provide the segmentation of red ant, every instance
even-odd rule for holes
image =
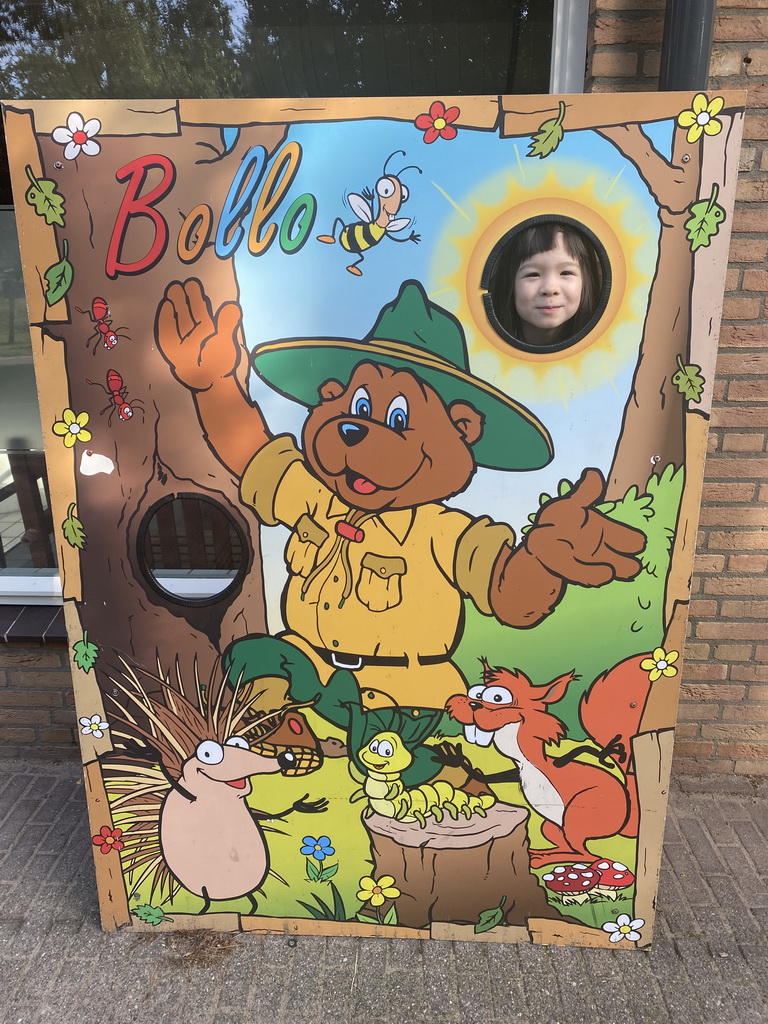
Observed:
[[[116,331],[111,328],[112,320],[109,316],[109,307],[105,299],[100,297],[95,297],[92,302],[90,311],[75,307],[77,312],[89,315],[92,322],[96,324],[96,329],[86,342],[88,347],[91,340],[102,338],[104,347],[112,350],[117,344],[120,337],[131,338],[127,335],[118,333],[126,328],[121,327]],[[94,346],[94,355],[98,346]]]
[[[87,384],[96,384],[104,389],[110,397],[112,405],[107,425],[111,426],[111,420],[116,409],[121,420],[126,421],[133,417],[133,406],[139,407],[143,413],[144,407],[142,401],[134,401],[132,405],[127,403],[127,388],[124,384],[123,379],[116,370],[110,369],[107,374],[107,386],[102,384],[86,379]],[[100,412],[101,416],[110,409],[110,404]]]

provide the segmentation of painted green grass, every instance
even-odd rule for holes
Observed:
[[[551,709],[566,724],[569,737],[576,739],[585,736],[578,720],[578,701],[596,676],[628,657],[653,650],[660,644],[664,634],[663,609],[671,544],[682,492],[683,471],[668,467],[660,477],[652,475],[643,494],[632,488],[622,501],[601,506],[609,517],[645,532],[648,542],[640,558],[643,569],[632,582],[616,581],[600,588],[569,586],[563,599],[552,615],[531,631],[506,627],[490,617],[482,615],[467,601],[464,635],[454,658],[471,685],[479,680],[481,656],[494,665],[521,669],[536,684],[543,684],[574,668],[580,678],[572,683],[565,698]]]

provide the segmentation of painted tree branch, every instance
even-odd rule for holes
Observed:
[[[700,145],[691,146],[687,143],[685,131],[679,128],[674,130],[672,159],[668,162],[655,148],[636,122],[619,126],[598,128],[597,133],[613,144],[635,167],[662,211],[674,214],[684,211],[694,198],[700,171]]]

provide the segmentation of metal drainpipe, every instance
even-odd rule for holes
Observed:
[[[706,90],[708,86],[709,70],[713,40],[716,0],[667,0],[658,91],[669,91]]]

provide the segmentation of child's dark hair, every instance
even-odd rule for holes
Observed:
[[[501,325],[516,339],[524,340],[522,323],[515,305],[515,279],[519,268],[527,259],[556,247],[558,236],[562,236],[564,248],[582,269],[582,290],[580,304],[574,316],[561,327],[558,340],[575,336],[588,324],[598,304],[602,288],[602,271],[599,258],[593,244],[586,235],[568,223],[556,221],[545,221],[516,232],[502,250],[494,268],[490,289],[494,311]]]

